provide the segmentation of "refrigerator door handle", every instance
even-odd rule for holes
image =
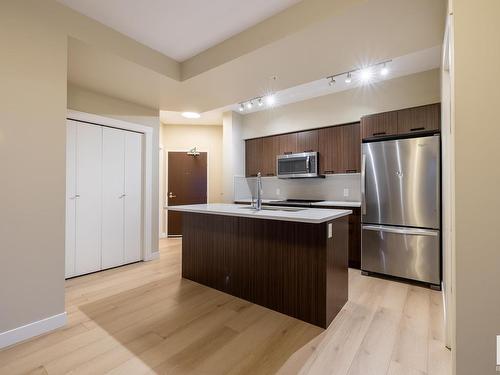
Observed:
[[[439,236],[439,231],[437,230],[409,228],[389,227],[381,225],[363,225],[362,228],[364,230],[368,230],[384,232],[399,234],[406,235],[412,235],[433,236]]]
[[[362,215],[366,215],[366,196],[365,198],[366,192],[366,154],[362,153],[361,170],[361,207]]]

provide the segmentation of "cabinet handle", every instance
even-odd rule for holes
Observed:
[[[336,172],[333,170],[325,170],[324,173],[327,174],[333,174]]]
[[[313,152],[313,150],[311,149],[307,150],[302,151],[304,152]]]
[[[372,134],[374,135],[372,136],[379,136],[384,135],[387,133],[385,132],[377,132]]]
[[[411,128],[410,131],[416,131],[425,130],[425,127],[418,127],[414,128]]]
[[[288,151],[286,152],[282,153],[285,155],[293,154],[292,153],[294,152]]]
[[[355,169],[348,169],[347,168],[346,173],[356,173],[359,172]]]
[[[267,173],[266,176],[273,176],[276,174],[272,173]]]

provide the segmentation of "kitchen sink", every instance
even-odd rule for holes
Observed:
[[[302,208],[282,207],[278,207],[264,206],[260,209],[263,211],[277,211],[296,212],[303,211],[306,210]],[[247,206],[243,207],[239,207],[242,209],[246,209],[250,210],[257,211],[254,207],[250,206]]]

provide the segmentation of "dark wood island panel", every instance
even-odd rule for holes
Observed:
[[[318,224],[207,214],[183,212],[182,272],[183,277],[324,328],[328,326],[348,300],[348,216],[338,218],[332,221]],[[332,238],[327,238],[328,224],[332,224]]]

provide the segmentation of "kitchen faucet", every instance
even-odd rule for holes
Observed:
[[[258,211],[262,209],[262,185],[261,174],[259,171],[257,174],[257,197],[255,207],[256,211],[257,209]]]

